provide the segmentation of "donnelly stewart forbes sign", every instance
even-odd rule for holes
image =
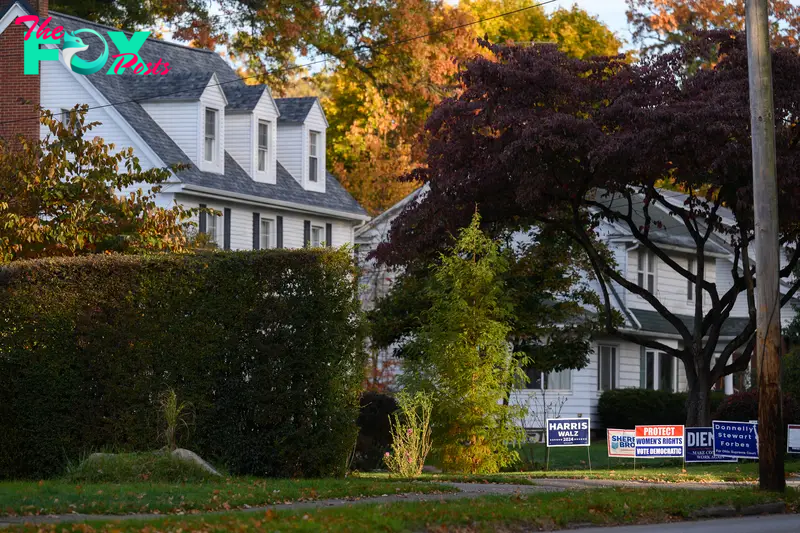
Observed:
[[[590,446],[590,418],[570,418],[568,419],[546,419],[546,427],[547,447],[582,446]]]
[[[652,426],[635,426],[635,457],[640,458],[683,457],[684,451],[684,425],[654,425]]]

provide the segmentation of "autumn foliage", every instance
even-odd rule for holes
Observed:
[[[193,212],[176,205],[169,208],[157,206],[154,198],[161,186],[172,174],[168,169],[142,169],[131,148],[119,150],[99,137],[91,137],[91,130],[98,124],[84,122],[87,106],[72,109],[68,117],[57,116],[44,109],[39,120],[49,134],[40,140],[14,139],[0,140],[0,263],[17,259],[105,252],[182,251],[186,246],[185,224]]]

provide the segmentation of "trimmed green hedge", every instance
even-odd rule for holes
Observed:
[[[195,420],[188,437],[179,443],[239,474],[270,476],[329,476],[343,473],[357,434],[358,399],[364,366],[360,312],[352,262],[347,252],[311,250],[255,252],[219,252],[199,255],[95,256],[16,262],[0,271],[0,478],[37,477],[58,474],[68,461],[77,461],[92,450],[145,451],[161,447],[157,396],[168,387],[174,387],[180,400],[192,403]]]
[[[685,424],[687,417],[686,403],[688,394],[663,391],[631,388],[612,390],[603,392],[599,400],[598,409],[601,421],[606,428],[632,429],[637,425],[656,425],[661,424],[672,425]],[[720,392],[711,392],[711,412],[715,411],[725,398],[724,393]]]

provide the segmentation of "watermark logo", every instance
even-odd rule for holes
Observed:
[[[24,37],[24,74],[39,74],[39,61],[56,61],[60,59],[67,68],[78,74],[89,75],[101,71],[107,64],[110,57],[113,61],[106,74],[111,75],[120,75],[129,67],[134,74],[146,75],[150,74],[163,75],[169,73],[169,63],[159,59],[156,63],[146,63],[139,57],[139,51],[151,32],[136,31],[129,40],[123,31],[107,31],[108,37],[120,53],[109,56],[109,43],[99,32],[87,28],[75,30],[71,33],[65,31],[63,26],[49,27],[51,16],[42,22],[37,15],[18,16],[14,24],[32,23]],[[96,59],[88,61],[76,55],[90,48],[79,35],[90,34],[98,38],[103,47],[103,51]],[[41,48],[42,44],[57,44],[59,48]]]

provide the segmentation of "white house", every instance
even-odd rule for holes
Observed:
[[[569,417],[592,416],[592,428],[602,427],[597,412],[598,399],[604,390],[624,388],[643,388],[685,392],[687,383],[683,364],[674,357],[620,338],[603,335],[593,339],[593,353],[586,368],[545,374],[529,369],[530,381],[525,389],[515,394],[511,401],[528,406],[529,415],[524,425],[531,428],[541,427],[543,415]],[[651,252],[640,246],[626,225],[604,221],[597,230],[614,256],[618,269],[629,281],[645,287],[686,324],[691,326],[694,314],[694,287]],[[366,258],[380,242],[386,240],[392,222],[407,205],[425,195],[422,187],[356,231],[356,244],[360,259],[365,268],[362,297],[365,306],[370,307],[389,291],[396,273],[384,269]],[[671,324],[640,297],[624,289],[616,282],[610,285],[613,305],[624,317],[623,331],[654,339],[668,346],[678,348],[683,339]],[[669,216],[664,212],[654,214],[664,227],[650,232],[650,238],[681,265],[691,271],[696,272],[694,243],[681,221]],[[706,279],[715,284],[721,295],[731,287],[734,256],[726,240],[713,233],[706,247]],[[745,296],[741,293],[724,325],[717,346],[719,351],[748,324],[748,310]],[[729,395],[742,386],[731,374],[713,386]],[[782,309],[781,319],[784,327],[794,318],[797,301],[793,300]],[[683,206],[686,195],[669,191],[669,201]],[[724,223],[732,224],[734,217],[728,209],[719,208]],[[599,284],[587,276],[585,281],[599,293]],[[781,284],[784,295],[789,285]]]
[[[22,96],[55,113],[64,113],[77,104],[89,104],[88,121],[102,123],[91,132],[119,148],[132,147],[143,168],[166,167],[181,163],[185,168],[174,173],[157,198],[159,205],[170,205],[175,201],[187,207],[205,206],[219,211],[220,216],[199,216],[198,228],[212,237],[220,248],[235,250],[352,244],[354,228],[370,218],[326,168],[326,118],[318,98],[274,98],[266,85],[247,85],[218,53],[148,38],[138,51],[142,62],[169,62],[169,72],[164,75],[134,75],[130,70],[122,75],[106,75],[112,62],[95,74],[80,75],[67,68],[62,61],[41,61],[39,75],[22,75],[22,27],[14,24],[17,17],[37,13],[25,0],[0,0],[0,57],[4,58],[5,75],[15,76],[19,83],[3,84],[1,117],[23,113],[14,101]],[[48,27],[62,26],[68,32],[88,28],[105,37],[111,58],[118,51],[106,32],[119,30],[47,10],[47,0],[40,0],[37,7],[41,18],[52,17]],[[80,56],[89,61],[102,53],[105,44],[89,32],[79,33],[88,49]],[[30,125],[23,120],[0,127],[0,135],[30,132]],[[29,105],[24,112],[35,121],[35,113]]]

